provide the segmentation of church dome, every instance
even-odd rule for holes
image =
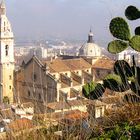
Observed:
[[[100,57],[101,55],[101,49],[98,45],[94,43],[93,38],[93,34],[91,30],[90,31],[88,35],[88,40],[79,50],[79,56],[95,57]]]

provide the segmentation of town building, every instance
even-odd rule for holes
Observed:
[[[92,81],[98,81],[100,77],[101,78],[105,77],[108,74],[112,73],[113,69],[114,61],[104,58],[93,59],[93,58],[87,60],[83,58],[64,59],[58,58],[47,61],[48,60],[40,60],[35,56],[33,56],[27,63],[23,62],[21,67],[16,71],[15,72],[15,94],[14,98],[16,102],[20,102],[22,103],[27,102],[31,102],[38,105],[35,105],[35,110],[41,109],[38,107],[43,105],[44,106],[40,108],[42,109],[46,109],[46,105],[49,103],[56,102],[64,102],[82,99],[83,98],[82,93],[82,89],[83,85]]]
[[[131,66],[133,62],[133,56],[135,56],[135,59],[138,66],[140,63],[140,58],[139,60],[140,56],[139,53],[131,48],[127,48],[127,49],[121,52],[116,56],[118,56],[117,60],[123,60],[127,61]]]
[[[9,101],[12,102],[13,102],[13,96],[14,90],[13,83],[14,75],[13,77],[14,71],[14,37],[10,23],[6,15],[6,9],[4,1],[2,1],[0,5],[0,100],[2,103],[3,99],[3,98],[8,97]]]
[[[40,105],[45,105],[48,103],[52,102],[56,102],[68,100],[74,100],[78,99],[82,97],[82,86],[86,83],[90,82],[94,80],[94,76],[92,73],[92,65],[91,65],[86,61],[83,58],[73,59],[64,60],[56,59],[49,61],[40,61],[36,56],[32,56],[34,57],[26,63],[23,63],[23,64],[19,70],[15,72],[15,100],[17,103],[20,99],[20,102],[31,102],[36,103],[39,105],[35,105],[36,111],[38,106]],[[43,109],[42,106],[41,109]]]

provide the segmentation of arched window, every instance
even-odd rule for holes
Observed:
[[[9,46],[7,44],[5,47],[5,55],[8,56],[8,54]]]

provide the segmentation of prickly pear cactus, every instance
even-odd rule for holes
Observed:
[[[119,53],[123,51],[127,48],[128,48],[129,45],[127,45],[129,44],[120,40],[115,40],[111,42],[108,44],[108,51],[112,53],[113,54]]]
[[[98,83],[92,82],[88,83],[87,84],[83,86],[82,92],[85,97],[89,99],[93,99],[91,100],[97,99],[102,96],[105,91],[105,89],[103,85]]]
[[[118,60],[114,65],[114,73],[116,74],[110,74],[104,78],[103,83],[104,84],[101,84],[93,82],[89,83],[84,86],[83,87],[82,91],[84,96],[89,99],[93,99],[91,100],[97,99],[102,96],[105,91],[106,87],[107,88],[113,91],[119,92],[123,92],[131,89],[133,94],[128,95],[127,93],[125,96],[126,100],[128,101],[135,102],[140,101],[140,67],[137,67],[135,61],[135,59],[133,59],[133,65],[131,68],[130,66],[126,61],[122,60]]]
[[[135,20],[139,18],[140,18],[140,13],[139,9],[138,9],[134,6],[128,6],[126,10],[125,11],[125,16],[130,20]]]
[[[110,23],[110,26],[109,26],[111,34],[115,37],[119,39],[126,40],[126,41],[130,40],[131,36],[130,34],[130,30],[128,25],[126,21],[122,18],[121,17],[117,17],[113,19],[112,19]]]
[[[116,74],[111,74],[106,77],[103,81],[103,84],[98,84],[94,82],[89,83],[84,86],[83,87],[83,93],[86,98],[91,99],[97,99],[102,96],[106,88],[108,88],[114,91],[121,92],[131,89],[134,93],[133,95],[126,95],[126,98],[129,99],[129,98],[134,99],[138,99],[139,102],[140,100],[140,67],[137,67],[135,61],[133,56],[133,65],[131,68],[128,63],[123,60],[121,61],[116,61],[115,65],[114,66],[114,73]],[[120,17],[115,17],[117,18],[112,19],[110,23],[109,27],[111,34],[118,40],[115,40],[109,43],[108,46],[108,50],[109,52],[114,54],[119,53],[123,51],[130,46],[130,47],[139,52],[140,52],[140,26],[135,28],[135,35],[131,37],[129,26],[125,20],[126,19],[124,19]],[[128,6],[126,10],[125,11],[125,16],[130,20],[135,20],[140,18],[140,10],[133,6]]]
[[[133,74],[132,69],[126,61],[122,60],[117,60],[114,65],[114,73],[121,76],[122,77],[127,77],[128,78],[133,76]],[[122,79],[123,82],[126,80]]]
[[[125,20],[126,19],[124,19],[120,17],[117,17],[111,20],[109,28],[111,33],[115,38],[120,39],[118,40],[113,41],[108,44],[108,50],[109,52],[114,54],[119,53],[125,50],[129,46],[135,50],[140,52],[140,26],[138,27],[136,27],[135,32],[135,36],[131,37],[131,35],[130,31],[129,26]],[[128,6],[126,10],[125,11],[125,16],[130,20],[135,20],[140,18],[140,13],[139,9],[135,8],[137,7],[132,6]]]
[[[135,31],[135,35],[140,35],[140,26],[138,27],[136,27]]]
[[[137,36],[133,36],[133,37],[130,41],[130,46],[135,50],[139,52],[140,52],[140,36],[136,35]]]
[[[117,92],[123,92],[127,90],[128,90],[128,87],[127,89],[126,84],[124,84],[121,77],[119,76],[121,75],[111,74],[109,75],[103,80],[104,86],[104,87]]]

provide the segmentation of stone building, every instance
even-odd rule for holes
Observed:
[[[57,94],[56,90],[57,90],[58,83],[53,77],[53,76],[48,73],[46,68],[42,63],[37,57],[33,56],[25,65],[24,61],[21,67],[18,71],[15,71],[15,97],[14,95],[15,102],[22,103],[31,101],[35,106],[35,110],[40,110],[40,107],[43,111],[42,105],[49,102],[53,102],[57,101]]]
[[[45,107],[46,104],[52,102],[57,102],[62,101],[73,100],[81,98],[81,96],[82,86],[86,83],[94,80],[94,76],[92,73],[92,66],[88,62],[81,58],[76,59],[62,60],[57,59],[50,61],[43,61],[41,62],[36,56],[32,56],[34,57],[26,63],[23,63],[21,67],[18,71],[15,72],[15,101],[18,102],[32,102],[37,105],[34,107],[38,107],[43,105]],[[37,108],[34,109],[37,110]],[[42,107],[40,108],[43,109]]]
[[[14,90],[13,83],[14,65],[14,37],[10,23],[6,15],[6,9],[4,1],[2,1],[0,5],[0,101],[2,102],[4,98],[6,98],[10,101],[8,102],[13,102],[13,94]]]

